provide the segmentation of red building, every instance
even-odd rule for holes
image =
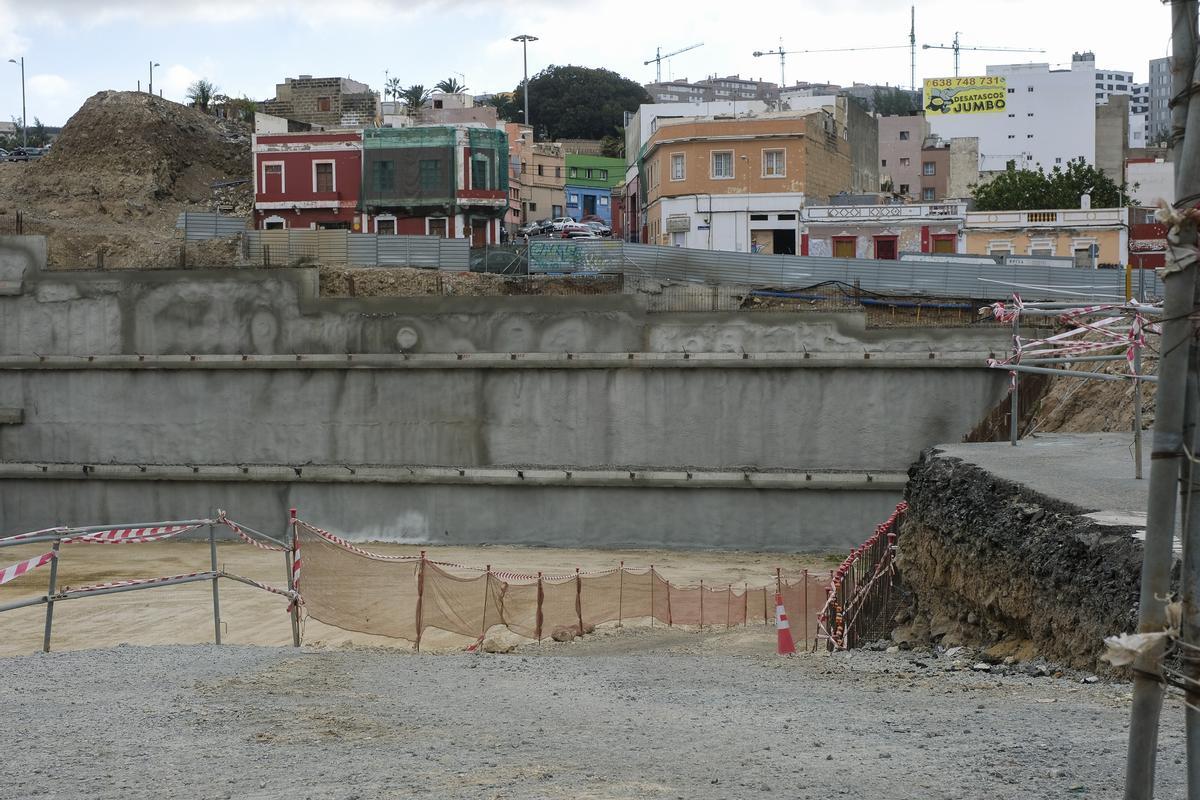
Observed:
[[[335,131],[256,134],[253,139],[255,204],[254,225],[255,229],[311,229],[315,228],[361,230],[361,221],[357,215],[361,186],[362,140],[360,131]]]
[[[1157,269],[1165,266],[1167,245],[1167,228],[1154,217],[1154,209],[1130,208],[1129,263],[1133,269]]]

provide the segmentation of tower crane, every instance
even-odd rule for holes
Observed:
[[[653,63],[656,65],[656,83],[661,82],[661,63],[663,60],[687,51],[703,46],[704,42],[700,42],[687,46],[666,54],[661,54],[661,47],[656,47],[656,56],[653,58],[644,62],[644,66]]]
[[[778,55],[780,59],[780,89],[786,88],[785,73],[785,60],[787,55],[815,53],[843,52],[892,49],[907,49],[908,45],[871,46],[865,47],[834,48],[828,49],[785,50],[781,41],[777,49],[765,51],[753,51],[752,56],[759,57],[769,55]]]
[[[954,54],[954,76],[959,77],[960,51],[964,50],[977,51],[996,51],[1034,53],[1045,53],[1044,49],[1032,49],[1001,47],[969,47],[961,46],[959,40],[960,32],[955,32],[952,45],[932,44],[923,44],[921,49],[939,49],[952,50]]]

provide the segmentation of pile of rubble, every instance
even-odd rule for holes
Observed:
[[[23,212],[27,232],[48,236],[51,267],[74,268],[94,266],[101,255],[108,268],[147,268],[168,266],[177,260],[174,221],[181,210],[210,210],[214,203],[212,184],[247,179],[251,175],[250,128],[240,123],[218,120],[187,106],[145,93],[105,91],[90,97],[68,122],[46,157],[31,163],[6,165],[0,180],[0,210]],[[227,187],[219,200],[224,205],[244,210],[252,204],[250,182]]]

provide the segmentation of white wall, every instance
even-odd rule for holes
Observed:
[[[1156,206],[1161,199],[1174,204],[1174,163],[1159,160],[1154,162],[1131,162],[1126,165],[1126,181],[1128,185],[1130,197],[1136,200],[1143,206]]]
[[[1074,62],[1071,70],[1050,71],[1047,64],[996,65],[987,67],[987,76],[1005,76],[1008,89],[1006,109],[988,114],[957,115],[927,114],[931,132],[945,138],[974,136],[979,138],[980,171],[1004,170],[1008,161],[1015,160],[1018,168],[1035,168],[1041,164],[1047,171],[1081,156],[1091,164],[1095,164],[1095,62]]]
[[[744,114],[749,112],[760,113],[767,111],[767,103],[757,100],[727,101],[645,104],[640,106],[636,119],[639,128],[638,132],[640,139],[635,143],[639,148],[657,129],[657,119],[662,118],[709,117],[720,115]]]
[[[750,252],[750,230],[784,229],[796,231],[797,250],[800,242],[801,218],[800,210],[804,203],[804,195],[800,193],[779,194],[693,195],[664,199],[652,209],[652,213],[661,214],[662,231],[667,232],[667,218],[685,216],[691,221],[689,230],[678,235],[667,233],[668,244],[689,248],[744,252]],[[766,214],[769,219],[750,222],[751,214]],[[792,220],[777,220],[779,214],[794,214]]]

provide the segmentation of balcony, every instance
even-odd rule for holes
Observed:
[[[1078,209],[1011,211],[970,212],[967,216],[966,227],[980,229],[1017,229],[1096,228],[1119,227],[1128,223],[1128,209],[1111,209]]]
[[[811,223],[823,223],[887,221],[915,221],[925,219],[963,219],[966,215],[967,203],[933,203],[927,204],[853,205],[825,206],[808,206],[803,211],[804,218]]]

